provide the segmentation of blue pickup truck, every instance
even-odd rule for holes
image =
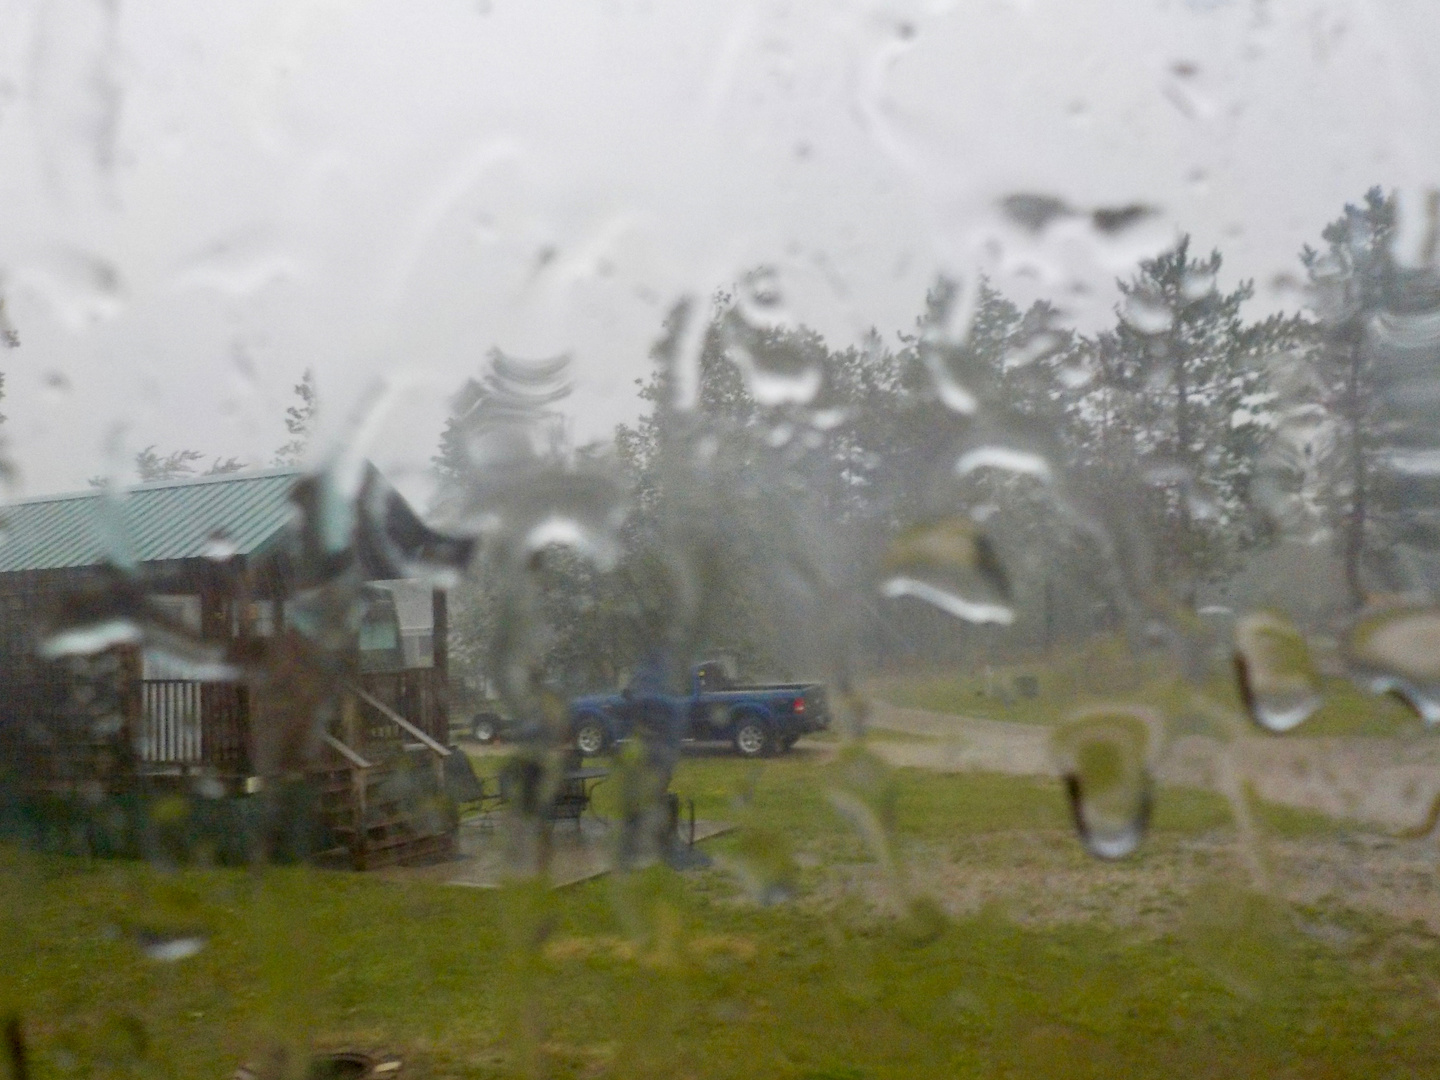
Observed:
[[[703,663],[692,669],[688,694],[641,694],[630,688],[617,694],[583,696],[570,702],[570,722],[576,748],[584,755],[601,754],[616,741],[630,736],[641,708],[663,707],[679,723],[682,738],[699,741],[728,741],[744,757],[758,757],[789,750],[801,735],[828,728],[830,721],[823,685],[812,683],[739,685],[732,682],[721,663]]]

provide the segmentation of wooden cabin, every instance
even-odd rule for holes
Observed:
[[[372,467],[353,499],[316,489],[326,481],[289,469],[146,484],[115,496],[99,491],[25,499],[0,509],[0,772],[0,789],[93,801],[127,793],[202,792],[209,798],[243,800],[302,777],[316,794],[329,857],[362,868],[444,854],[453,847],[457,819],[443,782],[449,753],[447,594],[403,578],[409,564],[468,560],[469,543],[434,534]],[[411,641],[402,641],[399,607],[404,606]]]

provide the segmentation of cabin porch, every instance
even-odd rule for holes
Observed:
[[[303,773],[333,846],[326,858],[361,868],[434,856],[452,848],[457,822],[444,790],[444,762],[449,757],[447,594],[400,578],[393,553],[408,545],[443,544],[374,473],[367,482],[378,496],[361,500],[378,515],[358,525],[351,565],[360,575],[361,631],[344,655],[317,652],[315,596],[294,511],[304,477],[284,471],[169,483],[134,490],[122,503],[127,526],[137,538],[136,569],[123,573],[105,563],[99,534],[106,508],[94,492],[17,503],[6,509],[12,537],[0,557],[0,767],[15,778],[12,790],[79,803],[176,792],[193,797],[248,800],[273,780],[289,781]],[[118,627],[122,638],[108,647],[81,640],[96,627]],[[354,604],[353,584],[339,594]]]

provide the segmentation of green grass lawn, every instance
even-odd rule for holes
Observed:
[[[552,892],[525,885],[487,892],[308,869],[164,871],[145,864],[0,853],[0,1013],[20,1017],[34,1076],[225,1077],[260,1048],[278,1042],[393,1051],[406,1059],[405,1077],[1040,1077],[1422,1076],[1440,1056],[1433,1016],[1440,961],[1430,935],[1350,911],[1298,911],[1256,898],[1220,869],[1175,901],[1183,916],[1157,937],[1099,918],[1028,926],[996,903],[950,918],[937,898],[902,883],[937,852],[957,853],[959,872],[1028,874],[1043,856],[1043,875],[1082,883],[1102,903],[1198,840],[1229,834],[1226,804],[1200,792],[1166,793],[1141,856],[1119,865],[1089,863],[1070,837],[1059,786],[1026,779],[889,770],[865,755],[810,752],[754,764],[719,755],[688,757],[674,783],[703,816],[737,822],[738,831],[706,844],[725,868],[678,875],[658,868]],[[891,860],[900,903],[892,911],[840,886],[852,870],[883,882],[880,858]],[[148,959],[138,944],[155,934],[205,937],[196,955],[168,963]],[[795,899],[763,907],[749,899],[756,880],[787,885]],[[1271,823],[1304,832],[1327,825]]]

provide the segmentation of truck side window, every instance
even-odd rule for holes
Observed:
[[[697,689],[701,693],[708,693],[724,691],[729,687],[730,681],[727,673],[722,666],[714,665],[708,665],[697,669],[696,674]]]

